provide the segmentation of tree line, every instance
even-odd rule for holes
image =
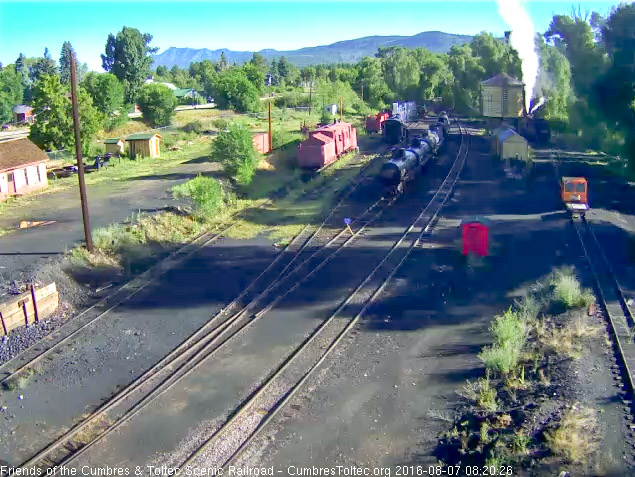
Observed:
[[[84,126],[87,134],[96,127],[114,127],[118,122],[127,120],[127,112],[135,102],[143,109],[145,120],[156,126],[170,122],[176,100],[169,88],[161,83],[171,83],[180,88],[191,88],[213,98],[218,107],[242,112],[262,110],[261,96],[275,90],[277,106],[311,106],[316,108],[339,101],[342,96],[347,107],[361,113],[381,109],[396,100],[413,100],[420,103],[439,97],[443,106],[467,114],[477,114],[480,108],[480,82],[501,72],[521,78],[521,60],[508,41],[483,32],[473,37],[470,43],[453,47],[445,54],[433,53],[423,48],[386,47],[354,64],[316,65],[298,69],[283,56],[270,62],[257,52],[244,65],[230,64],[223,52],[217,62],[207,60],[191,63],[188,68],[158,66],[153,72],[151,54],[158,50],[151,46],[152,35],[125,26],[120,32],[108,36],[101,59],[105,73],[88,72],[84,64],[79,71]],[[538,113],[552,123],[553,128],[576,135],[589,148],[623,152],[630,158],[635,157],[635,139],[628,134],[635,127],[634,60],[633,28],[635,17],[634,4],[621,4],[605,16],[595,12],[585,15],[578,12],[554,16],[547,31],[536,35],[535,47],[540,57],[540,69],[534,94],[547,100]],[[45,147],[66,147],[71,138],[62,139],[68,123],[65,112],[55,113],[46,108],[54,104],[68,109],[63,99],[68,90],[70,56],[75,54],[70,43],[64,42],[58,68],[47,49],[41,58],[18,57],[14,64],[0,69],[0,121],[10,120],[12,107],[23,102],[30,103],[48,124],[35,125],[34,137]],[[267,77],[274,83],[270,87],[264,83]],[[145,84],[151,73],[155,82]]]

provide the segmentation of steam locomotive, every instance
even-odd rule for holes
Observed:
[[[415,120],[418,116],[418,110],[415,102],[411,102],[399,103],[397,102],[392,104],[392,112],[390,117],[383,122],[383,133],[385,141],[391,144],[396,144],[402,141],[406,138],[407,128],[407,122]]]
[[[438,124],[427,131],[426,135],[413,137],[409,147],[396,149],[393,154],[392,158],[383,165],[379,173],[380,178],[383,188],[383,197],[391,196],[403,192],[404,184],[415,179],[418,170],[423,168],[440,150],[444,143],[444,128],[442,124]]]

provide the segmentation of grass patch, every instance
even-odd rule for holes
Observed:
[[[592,291],[587,289],[582,289],[579,282],[575,276],[572,269],[567,267],[563,267],[555,270],[551,277],[550,284],[553,288],[553,299],[567,308],[587,307],[595,301]]]
[[[573,359],[577,359],[581,357],[584,349],[582,341],[585,338],[597,335],[601,330],[600,326],[591,325],[586,317],[579,316],[570,320],[563,325],[558,327],[544,319],[537,322],[535,326],[536,337],[540,345],[550,351]]]
[[[8,377],[2,384],[2,389],[8,391],[15,391],[20,390],[26,388],[28,384],[31,377],[35,374],[35,370],[29,368],[15,375]]]
[[[498,407],[497,396],[497,390],[492,384],[488,373],[485,378],[479,378],[476,382],[467,381],[466,383],[458,393],[461,396],[475,403],[479,407],[487,411],[496,411]]]
[[[584,407],[579,408],[574,406],[566,411],[556,429],[550,432],[545,433],[546,441],[550,450],[554,455],[562,457],[569,463],[584,464],[598,450],[598,424],[595,411],[592,408]]]
[[[478,356],[488,369],[506,375],[508,375],[516,370],[527,338],[527,327],[523,317],[517,312],[510,307],[504,314],[496,317],[491,325],[490,330],[494,336],[495,340],[493,345],[484,348]]]
[[[228,194],[224,191],[220,182],[213,178],[200,176],[199,174],[196,178],[173,187],[172,192],[175,198],[189,198],[194,207],[194,214],[197,219],[204,221],[213,218],[224,204],[225,198]]]

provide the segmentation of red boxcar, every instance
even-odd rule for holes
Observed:
[[[387,112],[380,112],[373,116],[368,116],[366,119],[366,123],[365,127],[368,132],[381,132],[383,125],[384,121],[391,115]]]
[[[299,144],[297,154],[297,159],[299,167],[307,169],[318,169],[327,166],[335,161],[344,154],[350,151],[358,149],[357,142],[356,130],[351,124],[340,122],[333,124],[323,126],[309,133],[309,138]]]

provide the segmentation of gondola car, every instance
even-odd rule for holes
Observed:
[[[561,189],[561,198],[567,209],[572,215],[574,217],[584,216],[585,212],[589,209],[588,200],[588,184],[586,179],[582,177],[562,177],[560,181]]]
[[[327,166],[339,159],[344,154],[354,150],[358,150],[356,130],[351,124],[342,122],[338,122],[320,127],[309,133],[309,137],[299,144],[297,152],[297,161],[300,168],[316,170]]]
[[[414,136],[408,148],[400,148],[395,150],[391,159],[384,164],[379,172],[380,180],[382,184],[384,197],[391,196],[402,192],[405,183],[409,182],[415,179],[418,170],[423,169],[430,160],[442,147],[444,143],[444,133],[442,127],[434,127],[424,136]]]

